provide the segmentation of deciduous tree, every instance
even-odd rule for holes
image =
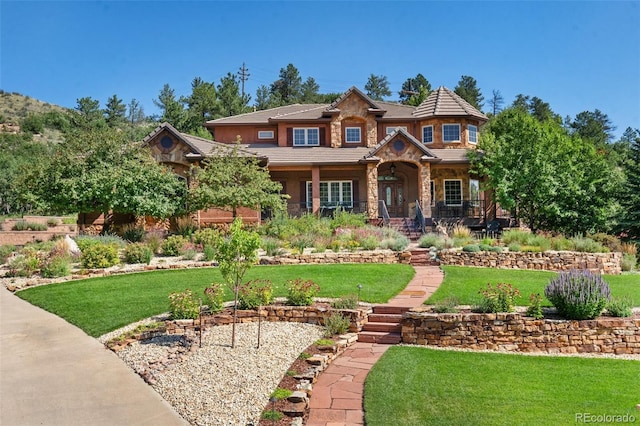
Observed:
[[[492,95],[489,101],[488,101],[490,109],[493,116],[497,115],[502,109],[502,107],[504,104],[504,99],[499,90],[493,90]]]

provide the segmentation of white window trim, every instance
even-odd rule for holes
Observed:
[[[348,143],[361,143],[362,141],[362,132],[360,127],[345,127],[345,142]],[[347,135],[348,130],[352,129],[350,130],[353,130],[354,129],[358,131],[358,135],[359,137],[357,141],[349,141]]]
[[[391,134],[398,129],[402,129],[406,131],[408,131],[407,128],[407,126],[388,126],[390,127],[386,127],[385,132],[386,130],[386,135],[390,135]]]
[[[445,205],[450,206],[462,206],[463,202],[463,189],[462,180],[460,179],[445,179],[443,184],[444,194],[444,199]],[[459,182],[460,186],[460,203],[458,204],[449,204],[447,201],[447,182],[453,182],[451,181]]]
[[[263,131],[258,131],[258,139],[274,139],[275,137],[275,132],[272,130],[261,130]]]
[[[460,142],[460,131],[461,131],[459,123],[445,123],[443,124],[442,125],[442,137],[443,143],[453,143]],[[445,137],[445,130],[444,130],[446,126],[457,126],[458,130],[458,139],[454,140],[446,140]]]
[[[470,144],[477,144],[478,140],[478,127],[474,125],[469,125],[467,126],[468,134],[468,140]],[[471,140],[471,131],[472,127],[474,129],[475,137],[476,140],[474,141]]]
[[[345,180],[341,181],[321,181],[320,183],[327,183],[327,194],[329,201],[331,198],[331,183],[339,183],[339,197],[338,197],[340,205],[342,206],[346,203],[343,199],[343,184],[349,183],[351,189],[350,196],[351,200],[345,205],[351,209],[353,206],[353,187],[354,185],[352,180]],[[306,200],[307,208],[312,208],[312,181],[307,181],[306,190]]]
[[[298,127],[297,128],[293,128],[293,146],[319,146],[320,144],[320,136],[319,127],[302,128]],[[310,130],[316,130],[318,134],[318,143],[314,143],[314,144],[309,143],[309,139],[308,135]],[[296,130],[300,131],[300,130],[304,131],[304,143],[299,144],[301,143],[296,144],[295,137]]]
[[[431,144],[434,142],[434,138],[433,125],[429,125],[425,126],[422,126],[422,142],[425,144]],[[431,141],[427,142],[425,139],[424,132],[426,128],[431,128]]]

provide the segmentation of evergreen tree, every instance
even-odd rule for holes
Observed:
[[[178,100],[175,95],[174,89],[169,86],[169,84],[165,84],[159,94],[158,99],[153,100],[154,104],[161,110],[161,114],[160,121],[167,122],[175,127],[179,130],[182,128],[184,121],[184,110],[182,105]]]
[[[84,128],[84,129],[104,127],[106,123],[98,100],[95,100],[90,97],[85,97],[77,99],[77,105],[72,113],[71,118],[72,124],[79,128]]]
[[[627,165],[625,168],[626,176],[626,183],[624,192],[624,196],[621,201],[623,210],[620,226],[620,231],[624,233],[629,240],[640,240],[640,130],[637,129],[634,131],[628,128],[631,132],[625,132],[628,138],[633,138],[630,142],[630,154]]]
[[[257,110],[263,110],[277,107],[283,105],[283,103],[279,93],[272,93],[270,89],[266,85],[262,85],[257,88],[256,93],[256,100],[254,105]]]
[[[226,76],[222,77],[217,87],[218,98],[219,102],[219,116],[226,117],[236,115],[247,112],[247,105],[250,99],[250,95],[241,96],[240,89],[239,80],[237,76],[229,72]]]
[[[365,85],[365,89],[366,93],[370,98],[374,100],[383,101],[385,96],[391,96],[391,92],[389,88],[389,85],[387,77],[383,75],[378,75],[370,74],[367,82]]]
[[[272,83],[270,89],[271,93],[275,96],[279,95],[280,99],[284,105],[292,104],[300,101],[302,94],[302,80],[296,67],[292,64],[288,64],[286,68],[280,68],[279,79]]]
[[[319,93],[319,86],[313,77],[309,77],[302,83],[301,90],[301,97],[300,102],[305,103],[320,103],[321,96]]]
[[[110,127],[116,128],[121,125],[126,121],[126,112],[127,108],[121,99],[118,98],[116,93],[107,100],[104,112],[105,119],[107,123]]]
[[[179,130],[189,133],[198,132],[206,121],[220,117],[216,89],[213,83],[203,81],[200,77],[195,77],[191,83],[192,91],[191,95],[180,99],[183,104],[186,105],[186,115],[184,124]]]
[[[128,105],[128,113],[127,117],[128,121],[132,124],[137,124],[145,120],[144,110],[142,106],[137,99],[133,98]]]
[[[493,116],[497,115],[502,109],[502,107],[504,104],[504,99],[499,90],[493,90],[491,99],[489,101],[489,107],[491,108],[491,112]]]
[[[404,104],[418,106],[414,105],[420,98],[428,96],[432,89],[430,82],[419,72],[415,77],[407,79],[402,85],[401,89],[398,93],[400,102]]]
[[[481,110],[483,103],[484,98],[481,93],[480,89],[477,86],[476,80],[472,77],[463,75],[454,90],[454,92],[471,104],[473,106],[479,110]]]
[[[590,141],[599,147],[604,147],[613,139],[613,132],[616,128],[606,114],[597,109],[594,111],[584,111],[578,114],[575,119],[568,123],[572,133],[578,135],[582,138]]]

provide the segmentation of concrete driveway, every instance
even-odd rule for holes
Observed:
[[[28,303],[1,287],[0,292],[0,426],[47,425],[188,425],[185,421],[148,385],[113,354],[95,339],[87,335],[81,330],[58,317]]]

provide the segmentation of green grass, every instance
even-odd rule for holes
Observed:
[[[443,266],[442,268],[445,272],[445,278],[442,284],[438,289],[425,303],[430,304],[441,302],[449,296],[456,296],[462,304],[472,305],[477,304],[480,298],[479,290],[485,288],[487,284],[509,283],[519,289],[521,296],[516,300],[518,305],[525,306],[529,305],[529,294],[534,293],[539,293],[544,297],[544,290],[548,283],[557,274],[553,272],[539,271],[465,267],[453,266]],[[640,306],[640,274],[624,274],[622,275],[606,275],[605,279],[609,284],[613,297],[627,297],[634,301],[634,306]],[[552,306],[545,297],[543,301],[543,306]]]
[[[639,403],[637,388],[640,378],[640,365],[639,361],[567,357],[549,357],[506,354],[447,351],[413,347],[391,347],[374,366],[366,379],[364,397],[365,420],[368,426],[399,424],[397,425],[576,425],[576,413],[640,416],[635,406]]]
[[[31,288],[15,293],[20,297],[61,317],[84,330],[87,334],[96,337],[133,322],[168,311],[168,294],[189,288],[199,297],[203,297],[203,289],[213,282],[223,282],[218,268],[198,268],[185,270],[158,271],[96,278]],[[333,265],[258,266],[249,270],[244,280],[269,279],[273,283],[275,296],[287,296],[286,281],[298,278],[311,279],[321,287],[319,297],[338,297],[357,293],[357,285],[362,283],[361,300],[376,303],[386,302],[405,287],[415,273],[409,265],[341,264]],[[225,285],[225,300],[232,300],[231,292]]]

